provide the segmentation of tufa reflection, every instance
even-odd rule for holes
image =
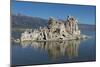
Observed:
[[[79,47],[80,43],[80,40],[73,40],[69,41],[65,41],[53,42],[55,41],[51,42],[53,41],[43,42],[30,42],[32,41],[21,42],[21,44],[20,45],[24,48],[30,46],[36,49],[43,50],[47,51],[48,53],[49,58],[54,59],[61,58],[59,57],[64,57],[68,56],[68,58],[73,58],[78,56]]]

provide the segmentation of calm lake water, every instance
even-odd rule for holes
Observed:
[[[11,43],[11,64],[14,65],[33,65],[42,64],[57,63],[63,63],[67,62],[65,63],[74,62],[78,62],[91,61],[95,61],[96,59],[96,43],[95,32],[85,31],[86,32],[82,32],[87,35],[91,36],[93,37],[85,40],[74,40],[70,41],[54,42],[27,42],[15,43]],[[13,35],[15,34],[14,32]],[[16,35],[18,36],[17,33]]]

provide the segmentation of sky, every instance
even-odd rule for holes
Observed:
[[[21,2],[17,1],[17,2],[14,0],[13,0],[11,4],[11,13],[14,14],[18,14],[18,13],[29,16],[36,17],[40,17],[46,19],[48,19],[50,17],[54,17],[55,19],[59,19],[66,20],[67,16],[69,15],[74,16],[77,20],[78,18],[79,23],[82,24],[95,24],[96,23],[96,19],[94,18],[96,18],[95,13],[96,15],[96,7],[94,6],[88,6],[84,5],[86,6],[81,5],[77,5],[67,4],[57,4],[51,3],[53,4],[49,3],[45,3],[33,2]]]

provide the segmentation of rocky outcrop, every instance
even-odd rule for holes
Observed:
[[[71,16],[68,16],[66,21],[59,21],[55,19],[52,17],[49,18],[48,22],[48,26],[43,28],[40,27],[39,29],[29,30],[31,31],[27,30],[26,31],[22,33],[21,37],[21,41],[31,40],[32,41],[52,41],[50,40],[54,41],[65,40],[78,39],[83,38],[81,34],[80,30],[78,26],[78,20]]]

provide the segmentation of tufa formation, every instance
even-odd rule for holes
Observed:
[[[35,29],[33,30],[31,29],[27,30],[21,34],[21,41],[54,41],[69,40],[78,39],[82,39],[88,37],[86,35],[82,35],[78,26],[78,20],[76,19],[72,16],[68,16],[66,20],[67,21],[60,21],[59,19],[59,21],[55,19],[52,17],[49,18],[48,22],[48,26],[43,28],[40,27],[39,29]]]

